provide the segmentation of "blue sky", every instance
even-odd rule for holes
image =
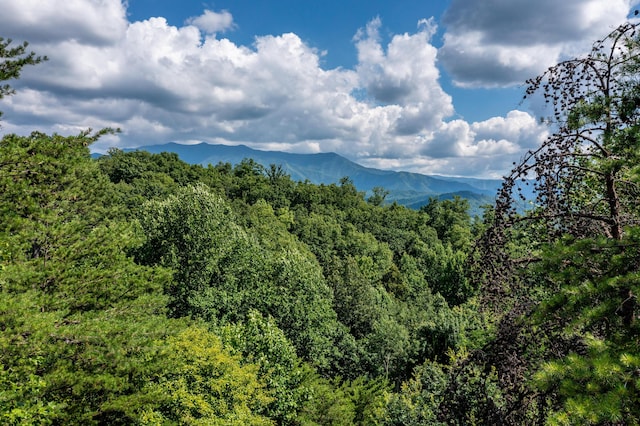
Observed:
[[[256,36],[292,32],[314,47],[328,52],[325,58],[325,65],[332,68],[340,66],[353,67],[357,60],[357,53],[352,41],[353,37],[357,30],[371,20],[379,16],[383,19],[385,33],[394,34],[415,31],[418,20],[427,17],[440,17],[445,10],[449,1],[401,0],[392,3],[387,0],[353,1],[344,1],[256,0],[230,0],[210,2],[192,1],[141,0],[129,0],[128,15],[131,20],[142,20],[154,16],[165,16],[171,25],[182,25],[188,18],[202,14],[203,9],[218,11],[226,10],[232,14],[235,22],[235,28],[224,32],[224,36],[239,44],[250,45]]]
[[[537,147],[550,131],[537,120],[545,111],[521,102],[524,81],[564,58],[585,54],[595,40],[626,20],[640,0],[442,0],[353,1],[249,0],[128,0],[0,0],[0,36],[30,41],[32,49],[51,58],[47,63],[27,70],[14,85],[19,93],[0,102],[4,116],[0,132],[28,133],[33,130],[71,134],[87,128],[120,127],[123,133],[99,141],[93,148],[101,152],[111,147],[132,147],[165,142],[243,144],[259,149],[295,152],[335,152],[366,166],[431,174],[484,177],[499,177],[528,150]]]
[[[225,10],[232,13],[235,23],[234,28],[224,32],[223,36],[241,45],[251,45],[256,36],[293,32],[311,46],[327,53],[322,58],[322,67],[331,68],[342,67],[351,68],[357,65],[357,50],[352,40],[357,30],[376,17],[380,17],[382,21],[381,36],[387,40],[394,35],[415,32],[419,19],[433,17],[439,23],[450,2],[446,0],[399,0],[395,1],[381,0],[314,1],[286,0],[230,0],[213,2],[161,0],[129,0],[128,18],[135,21],[147,19],[153,16],[164,16],[171,25],[180,26],[188,19],[201,13],[203,7],[219,11]],[[457,115],[469,120],[482,120],[518,106],[522,92],[521,87],[493,88],[490,93],[483,89],[458,89],[444,71],[441,82],[446,91],[452,95]],[[432,42],[436,47],[441,47],[443,29],[439,28]],[[483,99],[482,108],[478,108],[478,99]]]

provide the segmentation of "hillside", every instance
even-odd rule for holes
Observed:
[[[382,170],[361,166],[335,153],[301,154],[256,150],[243,145],[236,146],[218,145],[202,143],[194,145],[185,145],[174,143],[167,144],[151,145],[138,148],[152,153],[169,152],[175,153],[184,161],[191,164],[199,164],[205,166],[209,164],[228,163],[235,165],[249,158],[266,167],[271,164],[280,165],[287,174],[295,181],[308,181],[315,184],[326,184],[337,183],[344,177],[349,177],[358,190],[369,193],[374,187],[381,187],[390,192],[386,201],[396,201],[400,204],[418,208],[427,203],[430,197],[446,199],[458,195],[469,200],[473,213],[477,212],[482,204],[491,204],[501,181],[493,179],[480,179],[423,175],[416,173]]]

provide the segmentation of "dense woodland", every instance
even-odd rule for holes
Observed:
[[[171,153],[124,152],[116,149],[94,160],[89,147],[110,129],[67,137],[37,133],[26,136],[6,134],[0,142],[0,424],[281,425],[640,425],[640,343],[636,296],[640,291],[640,86],[637,76],[640,48],[635,26],[627,23],[596,43],[588,56],[561,63],[527,83],[526,97],[542,96],[550,102],[552,137],[517,164],[483,217],[470,217],[465,199],[436,200],[418,210],[387,203],[382,187],[366,198],[346,176],[339,184],[321,185],[294,181],[276,165],[266,168],[248,159],[237,165],[189,165]],[[45,60],[0,38],[0,81],[19,77],[20,68]],[[534,184],[537,196],[528,212],[522,213],[518,186]],[[10,86],[4,86],[0,97],[12,94]]]

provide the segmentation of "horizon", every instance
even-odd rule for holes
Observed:
[[[472,0],[348,2],[327,1],[319,5],[290,0],[219,0],[214,3],[189,0],[178,3],[167,0],[53,0],[44,4],[34,0],[0,0],[2,37],[30,42],[30,49],[51,60],[23,71],[21,78],[12,83],[18,93],[0,101],[3,117],[1,133],[29,134],[33,130],[64,135],[77,134],[88,128],[120,127],[123,132],[100,139],[92,149],[104,152],[110,147],[124,148],[171,142],[187,144],[199,141],[215,144],[244,145],[253,149],[294,153],[334,152],[364,167],[433,175],[497,179],[509,172],[512,163],[540,145],[552,129],[539,120],[548,113],[539,98],[523,104],[524,82],[561,60],[588,53],[593,42],[626,20],[634,20],[632,12],[640,0],[544,0],[533,5],[525,0],[494,0],[480,4]]]
[[[454,179],[466,179],[484,181],[502,181],[504,177],[488,178],[453,175],[427,174],[418,172],[414,172],[402,170],[389,170],[366,166],[359,164],[336,152],[299,153],[282,151],[266,150],[258,148],[253,148],[244,144],[231,145],[220,143],[198,142],[194,142],[186,144],[173,141],[163,143],[143,145],[136,147],[126,147],[123,151],[144,151],[151,147],[160,147],[168,145],[177,145],[186,147],[203,145],[216,146],[221,146],[233,148],[245,148],[252,151],[257,151],[269,153],[299,156],[331,155],[335,155],[360,167],[370,170],[398,173],[405,173],[421,175],[433,178]],[[93,151],[91,154],[106,155],[106,152],[101,152]],[[114,149],[119,147],[110,147]]]

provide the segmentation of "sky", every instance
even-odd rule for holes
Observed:
[[[49,58],[48,62],[24,69],[20,79],[10,82],[18,92],[0,101],[0,133],[28,134],[35,130],[66,135],[77,134],[86,129],[121,128],[120,134],[102,138],[91,147],[95,152],[170,142],[246,145],[256,149],[304,153],[335,152],[366,167],[430,174],[490,178],[501,177],[529,150],[538,146],[551,130],[539,120],[546,114],[541,105],[523,103],[524,82],[561,60],[588,53],[593,42],[630,18],[640,0],[323,0],[0,0],[0,37],[30,42],[30,49]]]

